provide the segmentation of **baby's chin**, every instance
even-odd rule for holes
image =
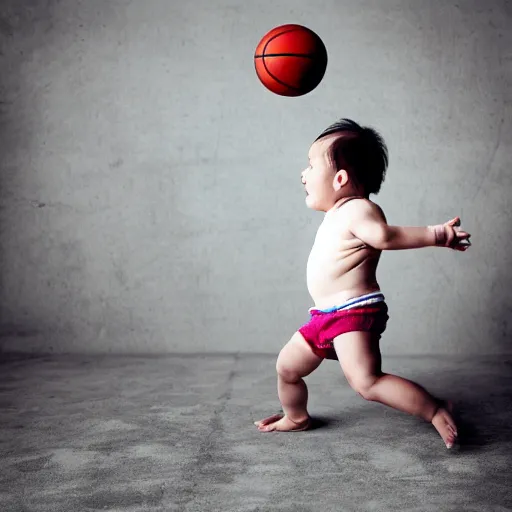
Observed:
[[[310,195],[307,195],[305,199],[306,206],[310,209],[317,211],[324,211],[314,200]]]

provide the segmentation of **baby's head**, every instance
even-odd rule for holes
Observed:
[[[375,129],[368,127],[363,127],[349,119],[342,119],[330,126],[319,135],[312,145],[309,152],[310,166],[303,171],[301,177],[307,193],[306,202],[310,208],[322,211],[329,211],[340,198],[358,195],[368,198],[370,194],[377,194],[385,177],[388,161],[388,153],[386,145],[382,137]]]

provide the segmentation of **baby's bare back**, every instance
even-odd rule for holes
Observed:
[[[318,230],[307,264],[307,287],[316,307],[323,309],[338,305],[351,298],[379,290],[379,286],[376,279],[376,269],[382,252],[366,245],[352,234],[348,227],[349,219],[356,215],[365,200],[352,200],[347,204],[326,214],[324,220]],[[382,216],[385,220],[383,212],[378,206],[372,203]]]

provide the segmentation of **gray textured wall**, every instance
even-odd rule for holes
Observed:
[[[390,169],[381,193],[375,199],[384,209],[391,224],[423,225],[445,221],[459,213],[475,245],[464,255],[437,248],[384,254],[379,277],[390,307],[391,321],[382,343],[383,353],[510,354],[512,269],[511,212],[511,3],[503,0],[420,1],[416,0],[229,1],[117,0],[5,0],[0,2],[1,62],[1,300],[0,350],[74,352],[277,352],[306,318],[310,301],[305,284],[305,263],[321,214],[306,209],[299,174],[306,164],[309,144],[325,126],[343,115],[381,130],[390,148]],[[325,79],[315,91],[303,98],[282,98],[269,93],[257,82],[251,58],[256,44],[268,29],[289,22],[307,25],[323,37],[330,59]]]

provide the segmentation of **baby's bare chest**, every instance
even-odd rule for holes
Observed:
[[[321,261],[325,261],[331,259],[339,259],[353,252],[353,250],[361,246],[361,241],[355,238],[346,225],[342,223],[326,222],[324,221],[317,231],[311,251],[310,258]]]

